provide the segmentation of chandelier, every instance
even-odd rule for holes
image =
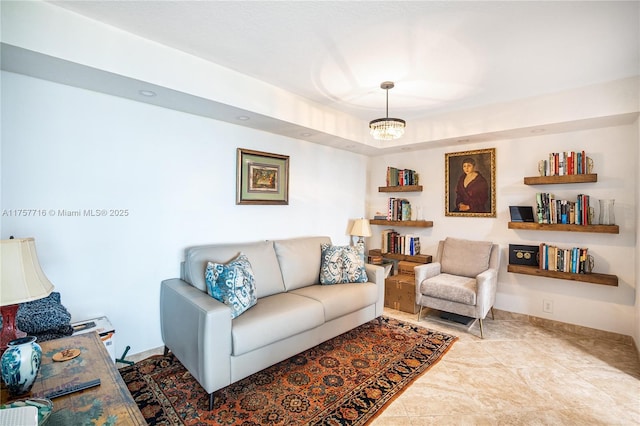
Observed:
[[[379,140],[391,140],[400,138],[404,133],[406,123],[404,120],[396,118],[389,118],[388,109],[388,97],[389,89],[394,88],[394,83],[389,81],[381,83],[380,87],[386,91],[386,117],[373,120],[369,123],[370,132],[374,139]]]

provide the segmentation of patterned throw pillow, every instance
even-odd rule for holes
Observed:
[[[205,279],[208,294],[217,300],[231,307],[232,312],[231,315],[232,319],[237,317],[244,312],[257,303],[257,297],[255,289],[255,280],[251,265],[246,255],[240,253],[236,258],[226,264],[221,264],[208,262],[205,273]]]
[[[321,245],[321,257],[320,284],[358,283],[363,283],[368,281],[364,264],[363,256],[358,247],[344,246],[334,246],[326,243]]]

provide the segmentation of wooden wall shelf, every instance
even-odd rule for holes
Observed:
[[[405,185],[401,186],[389,186],[379,187],[378,190],[380,192],[421,192],[424,188],[420,185]]]
[[[614,234],[619,234],[619,225],[587,225],[565,224],[549,224],[533,222],[508,222],[508,229],[520,229],[542,231],[556,231],[579,232],[603,233]]]
[[[547,270],[540,269],[535,266],[517,265],[509,264],[507,268],[507,272],[544,277],[558,279],[562,279],[581,282],[612,286],[618,286],[618,280],[617,276],[613,275],[597,273],[581,274]]]
[[[375,225],[392,226],[415,227],[420,227],[424,228],[433,227],[433,221],[419,220],[404,220],[400,221],[394,220],[386,220],[370,219],[370,224]]]
[[[572,174],[574,175],[550,176],[544,176],[524,177],[524,184],[529,185],[559,184],[587,183],[592,182],[597,182],[597,174]]]
[[[432,263],[432,256],[424,254],[416,255],[407,255],[395,253],[382,253],[382,257],[402,261],[408,261],[420,263]]]

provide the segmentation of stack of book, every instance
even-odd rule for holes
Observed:
[[[420,243],[419,236],[410,234],[402,235],[392,229],[382,231],[382,242],[381,240],[382,253],[389,253],[409,255],[413,256],[420,254]]]
[[[567,151],[563,152],[554,152],[549,154],[549,158],[546,160],[540,160],[544,162],[544,167],[541,167],[541,174],[543,171],[545,176],[551,176],[556,175],[560,176],[564,175],[581,174],[586,174],[590,172],[589,167],[590,162],[584,151],[577,152],[573,151]]]
[[[555,224],[566,224],[589,225],[591,222],[589,205],[590,199],[589,195],[582,194],[578,194],[576,201],[560,200],[556,199],[553,193],[537,193],[536,196],[538,223]]]
[[[587,272],[587,255],[588,249],[575,247],[570,249],[564,249],[541,242],[539,251],[540,255],[540,260],[539,265],[540,269],[583,274]]]
[[[413,170],[407,169],[400,169],[393,167],[387,167],[386,186],[396,186],[415,185],[419,185],[419,178],[418,173]]]
[[[388,201],[388,207],[387,220],[402,221],[411,220],[411,204],[407,199],[391,197]]]

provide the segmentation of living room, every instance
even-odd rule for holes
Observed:
[[[640,341],[640,314],[636,289],[638,272],[638,174],[640,130],[638,120],[638,76],[483,107],[432,117],[430,127],[422,127],[422,139],[439,141],[426,146],[344,147],[341,141],[362,138],[367,128],[358,129],[329,110],[301,104],[300,99],[272,86],[265,86],[193,57],[77,15],[49,3],[3,2],[2,141],[2,237],[35,237],[41,265],[76,321],[107,315],[117,330],[117,354],[129,345],[133,354],[162,346],[159,322],[159,282],[178,275],[185,248],[201,244],[327,234],[335,244],[348,244],[351,221],[385,210],[387,195],[376,190],[384,185],[387,165],[418,170],[424,191],[411,200],[435,226],[419,231],[423,253],[433,253],[438,241],[448,236],[492,241],[501,245],[503,259],[495,308],[633,337],[637,348]],[[538,163],[552,151],[585,151],[593,160],[598,183],[548,189],[566,197],[585,191],[595,199],[614,199],[618,235],[579,233],[543,233],[508,229],[509,205],[534,205],[537,188],[522,184],[524,177],[538,175]],[[484,149],[496,148],[496,216],[487,218],[445,216],[445,153]],[[508,244],[537,244],[544,240],[564,247],[588,246],[595,259],[594,271],[618,276],[618,287],[526,276],[506,272]],[[289,205],[236,205],[236,151],[239,147],[290,156]],[[286,122],[291,115],[310,116],[304,124],[315,129],[317,120],[328,123],[323,129],[334,134],[335,146],[251,128],[233,115],[222,121],[199,113],[198,97],[245,106],[251,103],[251,88],[281,100],[272,104],[271,116]],[[97,90],[82,76],[89,66],[104,72],[112,81],[120,95]],[[137,91],[159,89],[164,80],[167,94],[191,101],[175,109],[163,107],[161,96],[145,101]],[[381,226],[373,226],[373,236],[367,239],[367,248],[379,248]],[[10,213],[24,208],[47,212],[27,217]],[[223,85],[212,83],[209,75],[228,76]],[[266,105],[259,105],[250,121],[257,122]],[[34,69],[22,70],[24,60],[36,60]],[[553,312],[543,312],[543,301],[553,301]],[[107,215],[85,215],[85,211],[105,211]],[[560,131],[554,128],[558,123],[572,123]],[[119,46],[116,52],[105,53],[110,45]],[[39,61],[52,61],[49,66],[38,68]]]

